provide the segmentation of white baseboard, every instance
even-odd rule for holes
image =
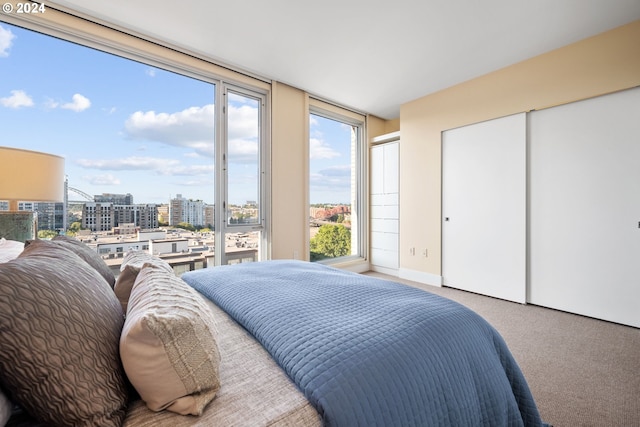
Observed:
[[[371,271],[377,272],[385,274],[396,277],[399,277],[399,270],[396,268],[389,268],[380,266],[372,265],[371,266]]]
[[[328,265],[345,270],[351,271],[357,273],[363,273],[370,270],[370,264],[365,260],[361,258],[357,258],[351,260],[340,262],[328,264]]]
[[[400,267],[398,276],[400,278],[417,282],[433,286],[442,287],[443,281],[442,276],[429,273],[413,270],[401,268]]]

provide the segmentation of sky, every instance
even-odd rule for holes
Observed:
[[[0,145],[56,154],[65,158],[65,170],[70,186],[90,195],[106,193],[133,194],[134,203],[165,203],[180,193],[183,197],[214,203],[214,106],[216,86],[212,84],[0,22]],[[310,116],[310,203],[350,203],[350,127],[331,120]],[[229,202],[238,204],[257,199],[258,111],[254,98],[230,97],[229,118]],[[70,192],[69,200],[81,200],[80,196]]]

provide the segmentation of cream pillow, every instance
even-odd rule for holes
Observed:
[[[4,263],[16,258],[20,255],[24,248],[24,243],[16,241],[8,240],[4,238],[0,238],[0,263]]]
[[[133,287],[129,301],[128,311],[120,341],[120,354],[125,371],[130,381],[150,409],[156,411],[165,409],[185,415],[201,415],[205,407],[215,396],[220,386],[218,373],[220,357],[216,341],[216,330],[213,316],[200,294],[172,273],[152,265],[146,265],[140,271]]]
[[[4,426],[11,417],[12,409],[12,405],[8,398],[3,394],[2,390],[0,390],[0,426]]]
[[[122,307],[124,313],[126,314],[128,302],[135,281],[140,271],[144,265],[153,265],[173,274],[173,270],[169,263],[156,256],[154,256],[145,251],[130,251],[124,257],[120,269],[120,273],[116,279],[114,287],[114,291]]]

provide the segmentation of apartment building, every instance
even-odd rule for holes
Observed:
[[[92,231],[110,231],[114,228],[122,224],[134,224],[141,229],[153,229],[158,227],[158,221],[157,204],[120,205],[109,202],[102,203],[94,202],[88,202],[83,205],[82,224],[82,228],[88,229]]]
[[[203,226],[208,224],[205,218],[205,208],[207,205],[201,200],[195,200],[184,198],[181,194],[177,194],[176,197],[171,199],[169,205],[169,225],[177,225],[181,223],[188,223],[197,226]],[[212,213],[212,209],[208,216],[210,217]]]

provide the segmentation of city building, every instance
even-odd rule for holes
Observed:
[[[128,193],[126,194],[120,194],[104,193],[100,195],[94,195],[94,201],[98,203],[108,203],[106,202],[112,203],[116,205],[132,205],[134,204],[132,195]]]
[[[214,205],[205,204],[204,209],[204,218],[205,220],[204,225],[212,230],[215,228],[215,212]]]
[[[157,206],[158,218],[158,222],[164,224],[168,224],[169,222],[169,205],[167,204],[162,204]]]
[[[169,205],[169,225],[175,226],[181,223],[187,223],[196,226],[206,226],[207,224],[205,220],[205,208],[206,204],[201,200],[185,199],[181,194],[177,194],[175,198],[171,199]]]
[[[100,203],[98,202],[88,202],[83,205],[81,227],[95,232],[100,231],[111,231],[123,224],[132,224],[141,229],[153,229],[158,227],[158,220],[157,205],[153,204],[125,205],[119,205],[109,202]]]

